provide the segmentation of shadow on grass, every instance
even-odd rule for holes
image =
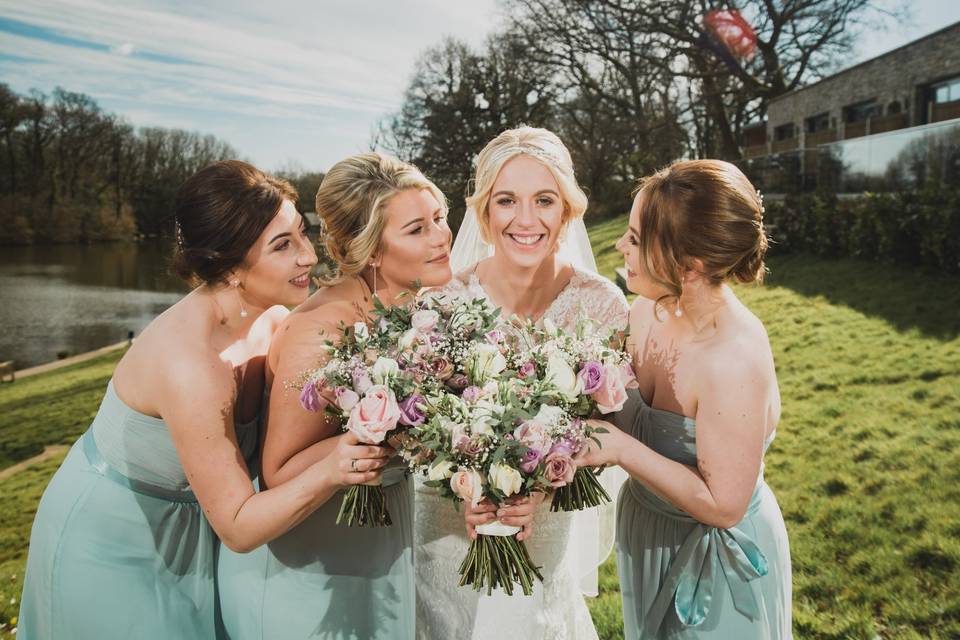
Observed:
[[[869,316],[880,317],[901,331],[915,329],[925,336],[945,341],[956,339],[960,333],[960,277],[927,272],[911,267],[862,261],[853,259],[834,259],[802,254],[789,255],[771,255],[768,260],[769,272],[766,285],[784,287],[806,296],[822,296],[831,303],[847,306]]]

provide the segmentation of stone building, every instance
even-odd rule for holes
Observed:
[[[871,136],[960,118],[960,21],[879,56],[846,69],[834,75],[771,100],[767,110],[767,121],[744,129],[742,150],[744,159],[772,159],[775,165],[799,170],[801,177],[815,175],[822,145]]]
[[[749,136],[745,133],[744,156],[749,157],[812,147],[820,144],[960,117],[960,21],[915,41],[772,100],[768,105],[767,122],[761,124],[765,139],[761,143],[753,131]]]

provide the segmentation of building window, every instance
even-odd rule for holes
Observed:
[[[793,139],[795,136],[795,128],[793,123],[789,123],[774,128],[774,140],[779,141]]]
[[[862,122],[872,117],[882,115],[882,106],[876,100],[872,99],[844,107],[844,121],[847,123],[853,123]]]
[[[823,113],[806,119],[806,133],[816,133],[830,128],[830,119],[828,113]]]
[[[934,104],[941,104],[960,100],[960,77],[959,77],[931,86]]]

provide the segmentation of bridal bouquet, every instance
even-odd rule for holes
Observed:
[[[434,397],[448,389],[465,388],[467,379],[461,364],[464,350],[495,329],[499,312],[481,300],[465,301],[426,296],[408,305],[385,306],[377,299],[369,322],[340,327],[341,339],[338,344],[327,343],[326,365],[303,373],[299,380],[300,402],[309,411],[324,411],[336,418],[345,429],[355,433],[362,443],[379,445],[388,439],[403,447],[402,455],[409,458],[417,443],[406,436],[408,429],[424,424],[427,396]],[[391,522],[381,485],[356,485],[347,490],[336,521],[353,526],[389,526]]]
[[[518,323],[488,333],[459,352],[467,385],[460,389],[443,388],[425,396],[426,420],[410,432],[420,448],[413,465],[427,475],[427,483],[455,501],[468,501],[475,506],[485,498],[499,504],[508,498],[555,490],[554,509],[574,510],[610,500],[591,471],[578,470],[572,459],[594,433],[584,418],[599,412],[619,411],[625,399],[625,390],[632,380],[627,359],[617,338],[600,339],[591,329],[589,321],[582,322],[573,336],[562,332],[547,320],[542,330],[531,323]],[[515,538],[520,529],[495,522],[477,527],[478,534],[460,568],[461,583],[489,593],[498,586],[511,595],[517,582],[525,594],[532,594],[533,577],[543,579],[522,542]]]
[[[350,327],[341,327],[342,340],[338,344],[328,343],[326,365],[303,373],[299,381],[301,405],[307,410],[317,412],[324,411],[338,420],[345,431],[352,431],[364,444],[379,445],[417,423],[417,383],[411,372],[404,370],[391,352],[379,348],[384,336],[372,331],[366,323],[359,322]],[[352,526],[388,526],[392,524],[382,487],[377,483],[351,486],[347,491],[338,514],[337,523]]]
[[[534,440],[527,454],[528,461],[543,460],[553,491],[551,511],[574,511],[597,506],[611,499],[597,478],[597,472],[583,467],[577,468],[570,462],[594,431],[582,421],[597,414],[611,413],[622,409],[626,399],[626,389],[636,386],[629,355],[626,350],[623,338],[618,331],[606,336],[597,332],[590,319],[580,318],[572,334],[558,329],[549,319],[545,319],[542,329],[529,322],[525,327],[513,357],[530,396],[540,401],[542,407],[557,406],[562,417],[550,428],[561,437],[548,452]],[[534,420],[533,424],[540,426],[542,422]]]

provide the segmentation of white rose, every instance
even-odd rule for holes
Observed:
[[[501,463],[499,463],[491,466],[489,473],[490,482],[492,486],[502,492],[506,497],[518,493],[522,485],[522,476],[516,469]]]
[[[378,357],[371,370],[372,376],[375,383],[380,384],[386,384],[387,380],[396,376],[399,372],[399,365],[395,360],[384,357]]]
[[[582,384],[573,369],[559,353],[555,352],[550,354],[547,365],[546,374],[547,379],[551,381],[565,399],[571,402],[575,402],[582,391]]]
[[[496,376],[506,369],[507,364],[505,359],[497,347],[489,344],[479,344],[474,347],[471,360],[468,364],[470,373],[475,383],[481,383]]]
[[[453,462],[449,460],[444,460],[430,467],[428,471],[428,480],[435,481],[444,480],[451,477],[453,474],[452,467],[453,469]]]

